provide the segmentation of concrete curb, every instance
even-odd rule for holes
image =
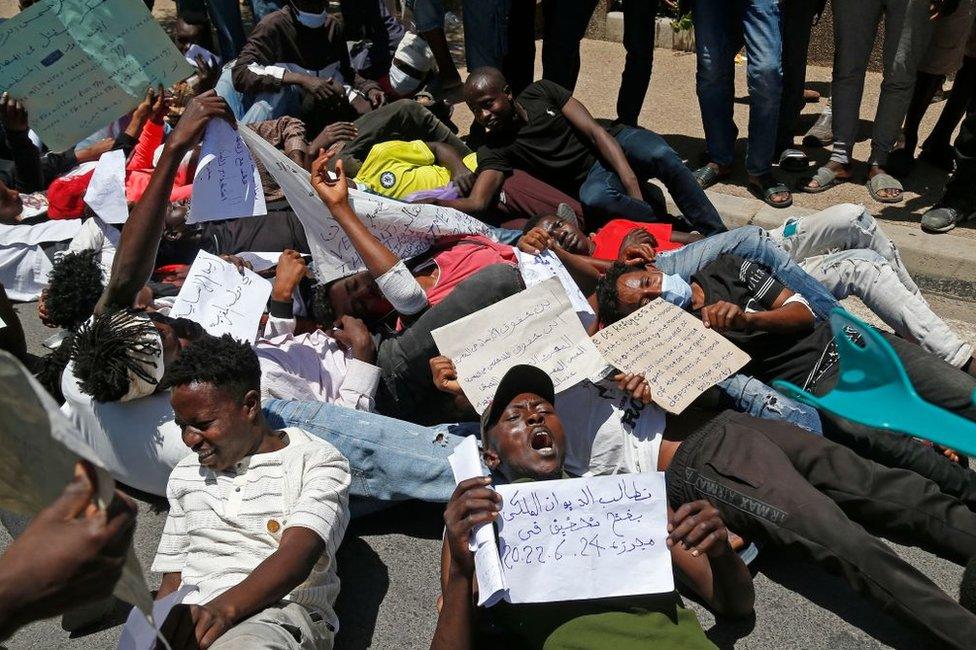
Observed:
[[[695,52],[695,42],[694,29],[684,30],[676,33],[671,26],[672,19],[658,17],[656,21],[655,30],[655,48],[670,49],[691,52]],[[606,36],[605,40],[613,42],[623,42],[623,12],[607,12],[606,21]]]
[[[973,240],[951,234],[931,234],[923,232],[918,224],[904,225],[887,221],[880,225],[885,232],[898,247],[903,261],[922,290],[959,299],[976,302],[976,266],[973,262]],[[709,190],[705,193],[713,203],[726,224],[731,228],[747,225],[757,225],[767,230],[781,226],[790,216],[802,216],[816,212],[808,208],[794,207],[783,209],[773,208],[758,200],[738,197]],[[659,182],[653,181],[663,192],[670,212],[679,213],[671,197]]]

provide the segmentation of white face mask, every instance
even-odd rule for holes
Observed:
[[[320,13],[311,13],[301,11],[293,7],[295,11],[298,21],[303,25],[311,29],[321,28],[325,23],[328,16],[328,11],[324,10]]]
[[[683,309],[689,306],[692,298],[692,291],[690,285],[679,276],[662,273],[661,294],[661,298]]]

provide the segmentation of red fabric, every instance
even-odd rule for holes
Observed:
[[[138,201],[144,192],[154,171],[152,162],[155,150],[163,142],[164,126],[149,121],[143,129],[132,155],[126,166],[126,200],[131,203]],[[82,165],[83,173],[72,173],[59,178],[52,182],[47,191],[50,204],[48,214],[51,219],[62,219],[82,217],[84,210],[83,198],[94,170],[93,164],[89,170]],[[176,175],[170,197],[172,203],[190,198],[192,191],[192,178],[187,167],[181,165]]]
[[[428,303],[432,306],[444,299],[457,285],[487,266],[502,263],[517,267],[517,258],[513,247],[495,242],[482,236],[471,235],[443,251],[434,255],[433,259],[439,270],[437,282],[427,290]]]
[[[126,199],[130,202],[135,202],[139,200],[144,192],[154,171],[153,162],[154,153],[163,140],[164,128],[162,124],[157,124],[150,120],[145,125],[126,168]],[[171,202],[188,199],[192,192],[192,177],[189,176],[187,167],[181,166],[176,175],[170,197]]]
[[[51,219],[69,219],[81,217],[84,211],[83,197],[94,171],[94,165],[87,165],[76,171],[55,179],[48,188],[47,196],[49,203],[47,216]]]
[[[592,239],[596,245],[592,257],[604,260],[615,260],[618,256],[620,245],[627,234],[636,228],[642,228],[654,236],[658,243],[655,250],[662,252],[679,248],[683,245],[671,241],[672,228],[671,224],[663,223],[644,223],[621,219],[615,219],[608,222],[593,235]]]

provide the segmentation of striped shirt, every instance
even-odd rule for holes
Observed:
[[[336,572],[335,555],[349,521],[348,496],[350,477],[348,462],[332,445],[298,428],[286,428],[287,446],[280,450],[246,457],[229,470],[220,473],[200,466],[197,455],[193,453],[178,463],[169,478],[167,492],[170,508],[152,570],[161,573],[180,572],[183,584],[196,585],[199,590],[188,595],[184,602],[191,604],[208,602],[241,582],[277,549],[284,531],[291,527],[300,526],[314,531],[325,543],[325,550],[306,580],[285,598],[323,614],[324,620],[338,630],[338,621],[333,606],[339,591],[339,579]]]

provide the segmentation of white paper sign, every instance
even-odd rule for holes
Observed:
[[[602,375],[605,363],[586,334],[574,309],[559,280],[553,277],[533,287],[431,332],[440,352],[454,361],[461,386],[470,402],[479,413],[489,404],[502,377],[509,368],[519,364],[534,365],[548,373],[552,379],[557,393],[581,381]]]
[[[476,576],[479,587],[479,605],[492,605],[503,596],[505,587],[499,557],[498,548],[494,535],[494,529],[490,523],[484,523],[475,528],[469,539],[469,548],[475,555],[475,564]],[[478,446],[478,442],[476,436],[467,436],[455,449],[449,458],[456,484],[477,476],[487,476],[489,472],[482,462]]]
[[[267,214],[263,186],[253,158],[238,132],[223,119],[213,119],[207,125],[201,145],[200,160],[194,178],[190,210],[187,223],[193,223]]]
[[[674,588],[670,551],[666,545],[667,521],[665,480],[662,472],[650,472],[500,485],[496,489],[502,497],[502,508],[497,519],[500,563],[507,593],[505,600],[514,603],[550,602],[672,592]]]
[[[155,627],[136,609],[131,610],[123,628],[119,641],[118,650],[153,650],[159,637],[158,631],[162,626],[173,607],[181,603],[188,594],[198,589],[193,585],[183,585],[167,596],[154,602],[152,609],[152,616]]]
[[[116,148],[101,155],[90,180],[84,196],[84,202],[105,222],[111,224],[124,224],[129,215],[125,191],[125,153],[121,150]]]
[[[608,362],[624,372],[644,374],[650,386],[653,401],[667,411],[677,414],[681,412],[707,389],[739,370],[749,362],[750,356],[713,330],[706,328],[699,319],[670,303],[659,298],[593,336],[593,342]]]
[[[448,458],[456,484],[471,478],[489,475],[489,471],[483,464],[476,436],[466,436],[457,446]],[[469,544],[473,552],[481,545],[487,543],[493,539],[490,527],[485,524],[480,524],[473,530]]]
[[[562,262],[553,252],[548,250],[538,255],[525,253],[516,248],[515,250],[519,265],[519,269],[526,286],[531,287],[553,277],[558,278],[586,329],[596,320],[596,314]]]
[[[322,283],[365,269],[365,265],[347,237],[310,185],[310,174],[252,131],[241,128],[240,133],[250,149],[279,185],[304,227],[315,264],[316,277]],[[453,209],[430,205],[403,203],[395,200],[350,189],[349,196],[352,209],[368,228],[400,259],[407,260],[428,250],[437,238],[452,235],[481,234],[492,238],[491,228],[479,220]]]
[[[196,57],[200,56],[204,61],[204,62],[210,65],[220,65],[221,61],[220,57],[199,45],[194,43],[190,45],[184,55],[187,62],[196,67],[197,63]]]
[[[186,318],[200,324],[210,334],[216,336],[230,334],[236,339],[253,343],[257,335],[258,324],[266,306],[272,287],[270,282],[247,269],[241,274],[234,265],[204,251],[200,251],[193,263],[169,314],[172,318]]]
[[[257,252],[243,251],[236,254],[239,258],[251,264],[254,271],[259,272],[266,270],[277,265],[281,255],[282,251],[274,252]]]

